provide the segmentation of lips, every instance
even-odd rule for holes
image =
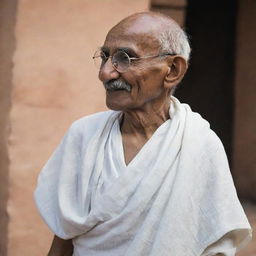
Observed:
[[[103,83],[106,90],[109,91],[117,91],[124,90],[130,92],[131,92],[132,87],[130,86],[132,85],[130,85],[125,82],[121,80],[111,80],[107,82],[105,82]]]

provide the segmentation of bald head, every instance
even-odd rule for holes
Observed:
[[[130,15],[122,20],[109,31],[107,38],[114,36],[118,38],[119,35],[138,35],[147,37],[150,33],[152,39],[152,43],[157,42],[161,51],[166,52],[173,53],[181,56],[188,61],[190,53],[190,48],[187,37],[185,33],[181,28],[174,20],[167,16],[160,13],[152,12],[141,12]]]
[[[179,28],[179,25],[172,19],[167,16],[160,13],[152,12],[139,12],[141,13],[136,13],[131,15],[127,17],[122,20],[111,29],[111,30],[122,29],[126,29],[130,27],[133,27],[138,29],[138,33],[141,32],[140,28],[143,28],[144,33],[153,31],[155,32],[159,31],[159,29],[163,30],[164,29],[168,26]]]

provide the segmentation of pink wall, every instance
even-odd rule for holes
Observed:
[[[134,12],[148,9],[148,0],[142,0],[104,0],[99,1],[81,0],[74,1],[70,0],[63,1],[53,0],[19,0],[16,29],[16,37],[17,43],[14,58],[12,105],[10,120],[12,129],[9,142],[10,170],[10,179],[8,209],[10,218],[8,236],[8,256],[34,255],[38,256],[45,255],[49,247],[52,235],[39,216],[33,201],[33,193],[36,183],[36,179],[40,170],[64,134],[71,122],[82,116],[105,109],[104,91],[101,84],[97,78],[97,72],[92,61],[92,56],[96,48],[101,45],[108,30],[117,22],[124,17]]]

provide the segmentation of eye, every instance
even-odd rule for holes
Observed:
[[[119,51],[115,53],[112,60],[112,64],[113,62],[115,66],[129,66],[130,60],[130,59],[127,53],[123,51]]]
[[[130,63],[135,62],[136,62],[140,59],[138,57],[135,53],[131,52],[125,52],[126,55],[129,60]]]
[[[103,63],[105,63],[109,57],[109,54],[107,52],[101,51],[100,53],[100,57]]]
[[[129,61],[130,57],[129,54],[123,51],[119,51],[121,52],[117,52],[116,56],[117,56],[120,62],[125,62]]]
[[[137,56],[134,54],[130,52],[126,52],[125,50],[126,57],[130,59],[130,61],[134,61],[135,60]]]

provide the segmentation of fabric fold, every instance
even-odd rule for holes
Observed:
[[[39,210],[45,221],[56,235],[65,239],[73,238],[75,256],[83,255],[87,253],[92,256],[103,256],[122,255],[131,256],[150,255],[154,256],[159,255],[199,256],[210,245],[232,230],[248,230],[241,233],[241,243],[250,237],[251,229],[237,196],[223,146],[216,134],[211,130],[208,123],[199,114],[192,112],[188,105],[181,103],[173,96],[171,100],[170,119],[160,126],[128,166],[124,165],[124,157],[115,150],[122,149],[122,144],[119,122],[122,113],[113,111],[104,112],[80,119],[73,124],[61,143],[41,172],[35,194],[35,199]]]

